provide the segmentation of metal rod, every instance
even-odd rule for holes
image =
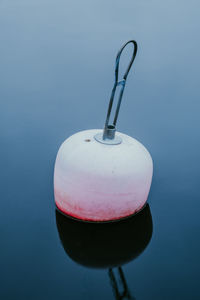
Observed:
[[[109,126],[114,126],[114,130],[116,125],[118,117],[122,99],[127,77],[131,67],[135,59],[137,52],[137,45],[136,41],[132,40],[130,40],[122,46],[122,47],[119,51],[116,58],[115,69],[115,80],[110,99],[106,118],[103,135],[103,140],[110,138],[109,130]],[[118,80],[119,70],[119,65],[120,59],[122,52],[126,46],[131,43],[132,43],[134,47],[132,56],[126,71],[121,81]],[[115,113],[114,120],[112,125],[109,125],[109,121],[111,112],[116,90],[118,86],[121,86],[120,92],[118,100],[117,107]],[[114,139],[115,135],[112,135],[112,139]]]

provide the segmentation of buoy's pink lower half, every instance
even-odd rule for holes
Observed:
[[[69,203],[66,198],[61,198],[63,197],[59,196],[57,192],[55,192],[56,204],[57,208],[62,212],[67,215],[71,216],[71,217],[87,221],[108,221],[115,220],[127,217],[134,214],[135,213],[142,209],[142,207],[146,204],[141,204],[134,209],[125,209],[116,213],[116,209],[106,209],[105,205],[105,210],[101,210],[101,213],[98,213],[98,216],[91,212],[91,210],[90,209],[90,214],[85,210],[85,206],[84,208],[80,207],[80,206],[75,209],[72,207],[70,207]]]
[[[60,211],[67,215],[80,219],[90,221],[104,221],[115,220],[127,217],[137,212],[142,209],[146,202],[148,196],[148,192],[144,193],[141,195],[140,191],[144,192],[144,189],[139,188],[137,191],[117,194],[110,195],[106,195],[102,193],[90,194],[86,195],[86,193],[83,195],[79,194],[77,190],[74,197],[69,195],[66,191],[59,187],[55,185],[54,192],[56,205]]]

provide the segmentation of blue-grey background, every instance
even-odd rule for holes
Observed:
[[[123,43],[132,38],[138,41],[138,54],[129,75],[118,122],[118,130],[133,136],[144,144],[151,153],[154,163],[154,175],[149,200],[154,226],[152,239],[148,247],[141,256],[123,267],[129,288],[136,299],[200,299],[199,277],[200,229],[199,213],[200,205],[199,188],[200,182],[199,119],[200,109],[199,94],[199,63],[200,41],[199,1],[173,0],[164,1],[154,0],[97,1],[93,0],[78,1],[50,0],[0,0],[0,142],[0,173],[1,193],[0,226],[1,245],[0,250],[0,299],[98,299],[114,299],[106,270],[88,269],[73,262],[65,253],[60,243],[56,227],[53,192],[53,170],[56,154],[62,141],[72,134],[80,130],[94,128],[102,128],[114,77],[114,62],[117,51]],[[122,65],[126,65],[127,50]]]

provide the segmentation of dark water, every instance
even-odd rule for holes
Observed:
[[[123,294],[138,299],[200,299],[199,277],[200,229],[199,211],[200,207],[199,185],[200,181],[199,96],[199,60],[200,40],[199,1],[157,1],[88,1],[5,0],[0,2],[0,99],[1,103],[0,118],[1,131],[0,164],[1,201],[0,218],[1,245],[0,258],[0,299],[49,299],[117,299]],[[147,208],[142,215],[133,220],[107,228],[76,225],[55,213],[53,193],[53,168],[57,151],[63,140],[73,133],[83,129],[102,128],[113,81],[114,60],[117,51],[123,43],[132,38],[136,39],[139,46],[138,55],[129,76],[119,117],[118,130],[134,137],[143,143],[151,153],[154,163],[154,176]],[[137,235],[141,231],[141,240]],[[116,265],[123,265],[117,270]]]

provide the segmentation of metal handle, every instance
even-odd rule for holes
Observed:
[[[122,46],[122,47],[119,51],[116,58],[115,71],[115,80],[110,99],[104,129],[103,136],[103,140],[108,139],[114,139],[115,137],[115,128],[117,121],[120,107],[124,90],[126,82],[127,77],[131,67],[135,59],[137,52],[137,45],[136,41],[132,40],[130,40]],[[131,43],[132,43],[134,47],[133,49],[133,53],[129,64],[127,69],[124,75],[122,80],[118,81],[119,66],[120,58],[123,51],[126,46]],[[112,125],[108,125],[112,108],[114,98],[117,86],[121,86],[121,88],[115,113],[114,120]]]

